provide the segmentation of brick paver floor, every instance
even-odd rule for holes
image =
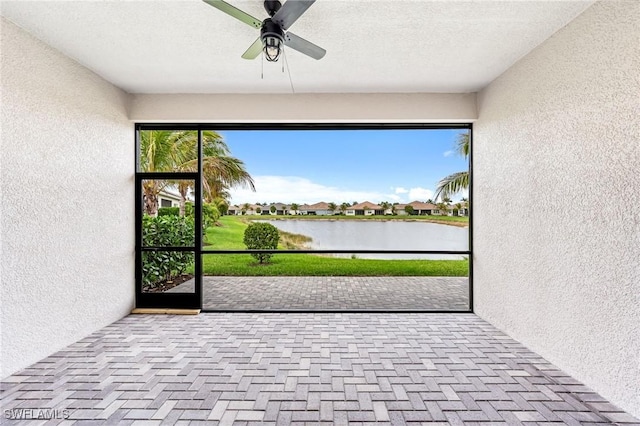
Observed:
[[[248,310],[253,309],[272,310],[445,310],[468,311],[469,281],[467,277],[227,277],[204,276],[203,281],[203,309],[220,310]],[[193,279],[172,289],[169,292],[194,292]]]
[[[14,424],[7,417],[20,414],[19,409],[33,409],[32,415],[51,409],[69,416],[70,423],[123,425],[134,424],[286,425],[290,424],[363,425],[444,423],[451,424],[583,424],[639,423],[634,418],[615,407],[595,393],[473,314],[278,314],[211,313],[194,316],[128,316],[3,381],[1,391],[4,424]]]

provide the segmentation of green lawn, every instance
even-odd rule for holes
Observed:
[[[307,254],[274,254],[269,265],[258,265],[255,259],[248,254],[214,255],[203,255],[203,270],[205,275],[240,276],[391,276],[468,276],[468,260],[390,260],[338,258]],[[206,238],[208,245],[205,249],[215,250],[230,249],[246,249],[242,241],[244,230],[247,225],[242,217],[224,216],[219,221],[221,225],[207,229]]]

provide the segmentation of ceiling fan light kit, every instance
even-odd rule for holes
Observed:
[[[266,60],[272,62],[278,61],[282,51],[284,40],[284,32],[279,25],[273,22],[271,18],[268,18],[264,20],[261,30],[260,38],[263,45],[263,50]]]
[[[204,2],[229,15],[255,28],[260,28],[260,36],[245,52],[241,57],[245,59],[255,59],[262,51],[267,61],[274,62],[278,61],[285,45],[318,61],[327,53],[324,49],[286,30],[313,4],[316,0],[289,0],[282,4],[277,0],[264,0],[264,7],[270,17],[262,21],[255,18],[245,12],[222,0],[203,0]]]

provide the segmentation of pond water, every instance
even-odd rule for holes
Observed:
[[[387,221],[361,220],[288,220],[264,220],[281,230],[291,233],[306,235],[314,239],[306,245],[311,249],[326,250],[457,250],[463,251],[468,250],[469,228],[438,224],[421,221],[407,221],[391,220]],[[390,254],[356,254],[360,258],[405,259],[460,259],[464,256],[452,255]],[[335,254],[334,256],[351,257],[347,254]]]

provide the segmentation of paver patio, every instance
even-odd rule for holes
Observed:
[[[465,311],[469,309],[469,281],[467,277],[285,277],[224,277],[204,276],[203,281],[203,308],[214,310],[250,310],[254,309],[271,310],[436,310],[450,310]],[[170,290],[169,292],[194,292],[194,281],[190,280]]]
[[[473,314],[278,314],[208,313],[195,316],[128,316],[3,381],[1,391],[4,424],[16,424],[7,415],[27,408],[65,410],[73,424],[209,424],[214,425],[363,424],[482,424],[487,422],[510,424],[585,424],[640,423],[595,393]]]

